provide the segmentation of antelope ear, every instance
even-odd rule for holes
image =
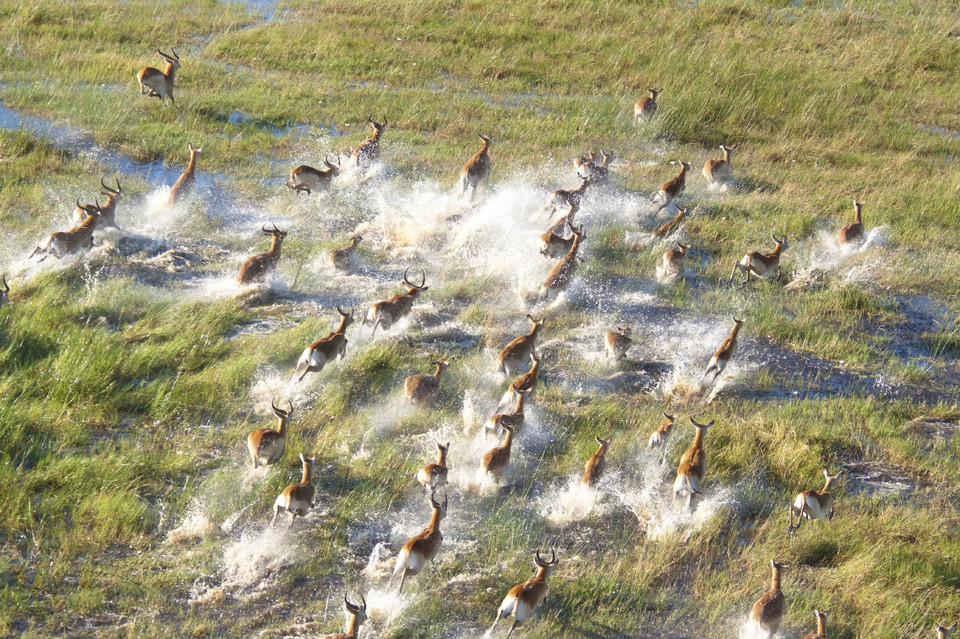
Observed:
[[[307,461],[305,457],[301,452],[299,455],[299,459],[303,462],[305,463]]]

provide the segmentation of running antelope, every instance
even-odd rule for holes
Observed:
[[[600,163],[593,162],[585,167],[587,178],[590,179],[592,184],[597,185],[605,184],[609,176],[609,167],[611,162],[614,158],[614,154],[601,150],[601,155],[602,159]]]
[[[685,175],[690,166],[689,163],[680,161],[681,168],[679,174],[663,184],[658,194],[662,200],[662,204],[658,207],[657,211],[666,208],[680,198],[685,189]]]
[[[301,483],[288,485],[276,499],[274,505],[274,514],[270,526],[274,526],[281,511],[285,510],[291,513],[291,527],[297,516],[305,517],[307,513],[313,506],[313,499],[315,490],[311,483],[311,470],[316,458],[307,458],[301,453],[299,457],[303,466]]]
[[[609,359],[619,360],[623,358],[632,345],[632,339],[630,336],[632,332],[631,327],[623,326],[615,329],[606,331],[604,336],[606,356]]]
[[[634,112],[635,118],[634,120],[635,124],[639,124],[641,118],[649,120],[653,117],[657,109],[657,105],[656,98],[663,89],[648,88],[649,96],[641,99],[636,102]]]
[[[145,95],[149,97],[157,97],[162,103],[167,96],[175,106],[174,95],[174,84],[176,72],[181,68],[179,54],[172,48],[173,55],[164,54],[158,47],[157,53],[165,59],[166,65],[163,71],[152,67],[144,67],[138,72],[137,77],[141,95]]]
[[[283,410],[276,406],[275,402],[272,402],[271,407],[278,420],[277,429],[261,429],[250,432],[247,439],[248,450],[253,461],[254,469],[275,464],[281,459],[285,451],[285,444],[287,425],[293,414],[293,404],[287,400],[290,405],[289,410]]]
[[[187,167],[171,188],[168,198],[168,205],[172,206],[181,200],[187,197],[194,187],[195,183],[196,155],[202,152],[202,147],[195,147],[190,143],[187,144],[190,152],[190,159]]]
[[[516,629],[529,620],[535,609],[544,599],[548,590],[547,579],[558,564],[555,551],[551,549],[552,556],[551,561],[547,562],[541,557],[538,549],[535,555],[535,563],[537,567],[537,572],[533,578],[522,584],[511,588],[499,607],[496,620],[487,635],[491,635],[499,621],[512,615],[514,620],[506,638],[508,639]]]
[[[327,167],[324,171],[305,165],[301,165],[292,170],[290,174],[290,179],[285,185],[294,190],[298,196],[302,192],[306,192],[309,196],[315,190],[321,193],[326,192],[328,193],[332,179],[340,174],[340,158],[338,154],[337,158],[338,162],[335,166],[325,156],[324,163]]]
[[[937,634],[937,639],[948,639],[950,635],[956,627],[956,623],[955,623],[949,627],[946,627],[939,625],[936,626]]]
[[[263,281],[269,272],[275,269],[281,255],[281,246],[287,232],[278,229],[274,223],[273,229],[267,229],[264,224],[261,231],[272,238],[271,248],[268,252],[252,256],[243,263],[237,275],[237,281],[240,285],[244,285]]]
[[[365,598],[361,594],[362,605],[359,606],[348,601],[346,594],[344,596],[344,608],[346,615],[346,632],[322,636],[320,639],[356,639],[359,633],[359,629],[362,623],[367,620]]]
[[[683,244],[677,243],[677,248],[665,251],[661,258],[661,262],[657,269],[658,278],[666,280],[673,280],[682,275],[686,267],[687,259],[687,252],[691,246],[690,244]]]
[[[418,471],[416,477],[418,482],[424,490],[430,489],[431,493],[440,487],[448,484],[448,475],[447,458],[450,442],[444,445],[437,442],[438,454],[438,462],[422,466]]]
[[[708,376],[713,372],[713,377],[710,383],[715,383],[718,378],[737,351],[738,345],[737,339],[744,320],[733,317],[734,324],[729,335],[724,340],[711,359],[709,364],[700,382],[701,389],[705,387],[705,382]]]
[[[599,446],[595,453],[590,458],[585,465],[585,469],[581,481],[582,485],[588,487],[593,487],[601,478],[606,468],[606,464],[605,455],[612,438],[602,439],[597,436],[595,438]]]
[[[542,255],[551,258],[559,258],[566,254],[569,250],[575,238],[572,232],[565,236],[563,234],[568,228],[572,231],[573,228],[572,223],[578,207],[571,206],[570,210],[566,215],[555,222],[542,234],[538,237],[539,250]]]
[[[564,208],[571,209],[579,209],[585,195],[587,187],[593,184],[591,177],[582,178],[581,185],[576,189],[567,190],[559,189],[552,192],[548,203],[543,210],[544,213],[549,212],[551,216],[557,211]]]
[[[865,240],[865,233],[862,221],[862,207],[863,203],[854,199],[855,217],[854,221],[843,226],[837,233],[837,240],[840,245],[848,244],[855,245],[862,244]]]
[[[749,618],[759,627],[761,631],[767,634],[768,639],[773,639],[782,621],[784,609],[784,596],[781,589],[781,570],[787,568],[787,564],[778,563],[774,560],[770,560],[772,571],[771,586],[753,605]]]
[[[501,402],[501,407],[506,402],[513,402],[517,401],[517,395],[525,392],[531,395],[539,383],[540,366],[541,358],[536,353],[531,352],[530,357],[532,364],[529,370],[512,382]]]
[[[351,156],[355,165],[358,169],[363,170],[380,161],[380,152],[379,141],[387,125],[387,120],[385,115],[381,124],[373,120],[372,116],[368,116],[368,122],[373,126],[374,131],[370,138],[369,138],[354,149]]]
[[[680,223],[689,209],[685,208],[683,209],[678,209],[676,216],[656,229],[651,233],[651,237],[655,239],[661,239],[667,237],[679,228]]]
[[[448,503],[446,495],[442,504],[437,501],[431,492],[430,499],[433,510],[428,526],[419,533],[408,540],[403,546],[398,556],[394,571],[388,584],[388,591],[392,586],[393,580],[400,574],[400,583],[398,593],[402,594],[402,589],[407,577],[416,576],[438,553],[442,543],[442,535],[440,529],[440,523],[446,515]]]
[[[729,186],[733,181],[731,161],[731,152],[737,148],[736,144],[729,147],[722,144],[719,147],[723,153],[723,159],[710,158],[706,161],[703,167],[702,172],[708,182],[709,188],[720,188]]]
[[[5,304],[9,302],[9,296],[10,288],[5,279],[5,273],[2,277],[2,288],[0,288],[0,308],[2,308]]]
[[[311,343],[303,352],[290,379],[303,367],[303,370],[298,379],[298,383],[309,373],[321,371],[327,362],[332,362],[338,357],[343,360],[348,342],[345,333],[346,329],[353,321],[353,312],[346,313],[338,305],[336,309],[341,318],[338,328],[324,337]]]
[[[115,222],[116,203],[119,201],[122,188],[117,178],[117,188],[115,189],[106,185],[102,177],[101,182],[102,190],[101,194],[107,196],[107,201],[100,211],[101,217],[100,226],[105,227],[111,227],[119,229]],[[89,215],[96,211],[95,205],[89,204],[81,204],[78,197],[76,203],[74,218],[76,224],[80,223]]]
[[[648,443],[648,448],[654,448],[662,446],[666,441],[666,439],[673,426],[676,419],[676,415],[671,415],[663,412],[664,419],[650,437]]]
[[[752,275],[759,278],[780,280],[782,272],[780,262],[782,252],[788,248],[787,237],[779,239],[772,235],[775,247],[771,253],[765,254],[758,252],[752,252],[745,255],[740,261],[735,263],[730,280],[732,284],[738,270],[746,275],[743,285],[748,284]]]
[[[482,459],[482,468],[484,472],[492,476],[496,483],[500,482],[502,475],[510,460],[512,443],[513,437],[515,432],[514,427],[508,424],[501,424],[505,434],[502,445],[493,448],[486,452]]]
[[[526,398],[533,390],[524,390],[516,393],[516,403],[512,412],[508,413],[500,413],[490,418],[486,424],[485,431],[487,435],[499,436],[501,432],[505,430],[505,426],[510,426],[516,433],[520,430],[524,424],[525,420],[524,410],[523,406]]]
[[[373,326],[371,335],[375,334],[377,327],[381,325],[385,331],[410,313],[414,302],[422,292],[430,289],[425,285],[425,272],[421,268],[422,278],[420,285],[413,284],[407,279],[409,268],[404,271],[402,284],[407,287],[407,292],[395,295],[387,300],[374,303],[369,309],[361,323],[361,327],[369,323]]]
[[[825,519],[831,522],[834,512],[834,496],[830,491],[832,483],[845,472],[842,470],[832,477],[826,468],[822,470],[825,480],[823,490],[807,490],[797,494],[789,508],[790,524],[788,528],[788,535],[798,531],[804,518],[812,520]],[[793,518],[795,514],[799,516],[796,525],[793,524]]]
[[[94,210],[78,225],[69,230],[51,233],[43,246],[37,246],[27,259],[33,258],[38,253],[44,254],[40,261],[44,260],[51,254],[58,258],[92,248],[94,244],[93,233],[102,218],[98,201]]]
[[[677,475],[673,486],[674,498],[678,497],[680,493],[687,491],[688,495],[687,502],[687,507],[691,509],[694,495],[702,495],[700,488],[703,480],[706,467],[706,456],[703,446],[703,437],[708,428],[714,424],[713,420],[706,424],[700,424],[691,417],[691,422],[696,430],[695,438],[690,448],[683,453],[677,471]]]
[[[803,638],[805,639],[827,639],[826,628],[827,612],[821,611],[815,608],[814,612],[817,623],[817,633],[810,633]]]
[[[434,400],[439,391],[441,374],[449,367],[449,360],[438,360],[431,363],[437,367],[433,375],[419,374],[412,375],[406,378],[404,387],[406,396],[411,404],[418,403],[429,403]]]
[[[512,375],[518,373],[522,364],[528,361],[532,363],[531,356],[535,350],[537,338],[544,324],[544,318],[537,319],[529,314],[525,316],[532,324],[530,332],[513,339],[500,353],[498,357],[498,370],[506,375]]]
[[[588,177],[596,160],[596,154],[592,151],[574,158],[574,163],[578,176],[584,179]]]
[[[461,191],[461,197],[466,196],[469,189],[471,201],[475,195],[478,185],[488,179],[491,168],[491,164],[488,153],[490,138],[479,134],[479,136],[483,143],[480,149],[467,163],[462,170],[459,184]]]
[[[355,234],[350,239],[350,245],[333,250],[330,254],[330,264],[335,270],[348,272],[352,270],[352,265],[357,246],[363,238],[360,234]]]
[[[581,259],[578,254],[580,242],[586,237],[582,224],[578,229],[572,229],[574,239],[567,254],[559,260],[542,284],[539,294],[539,300],[548,300],[554,295],[567,286],[572,279]]]

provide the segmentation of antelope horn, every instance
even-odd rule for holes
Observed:
[[[409,267],[406,268],[404,272],[402,280],[404,284],[411,286],[414,286],[409,282],[408,278],[408,275]]]
[[[5,273],[2,278],[2,283],[4,288],[4,292],[8,293],[10,290],[10,288],[5,279]]]
[[[271,232],[266,228],[265,223],[262,227],[262,232],[267,233]]]
[[[80,204],[79,195],[76,200],[76,205],[78,209],[83,209],[82,205]]]
[[[385,115],[383,117],[383,126],[386,127],[387,125],[387,119]]]
[[[420,268],[422,274],[421,283],[418,288],[422,288],[425,284],[425,271],[421,266],[421,270]]]
[[[171,49],[176,60],[179,61],[180,57],[175,50],[176,49]]]

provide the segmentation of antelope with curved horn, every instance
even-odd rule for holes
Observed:
[[[713,377],[710,383],[715,383],[718,377],[723,371],[736,352],[738,347],[738,334],[743,324],[744,320],[733,317],[734,324],[729,335],[724,340],[721,345],[712,357],[708,366],[700,382],[701,389],[704,388],[707,377],[713,372]]]
[[[826,469],[822,469],[825,480],[824,486],[820,491],[814,490],[807,490],[797,494],[789,508],[790,523],[788,529],[788,534],[792,534],[798,531],[804,518],[812,520],[825,519],[831,522],[834,512],[834,496],[830,491],[832,483],[845,472],[842,470],[832,477]],[[796,525],[792,524],[795,513],[798,517]]]
[[[339,271],[348,272],[352,270],[353,262],[357,246],[363,238],[360,234],[355,234],[350,239],[350,244],[345,247],[334,249],[330,254],[330,263],[332,268]]]
[[[937,639],[949,639],[950,635],[956,627],[956,622],[952,626],[946,627],[940,625],[936,625]]]
[[[498,357],[498,370],[507,375],[512,375],[519,372],[521,365],[529,360],[536,347],[536,341],[544,323],[544,318],[537,319],[529,314],[525,316],[532,324],[530,332],[514,339],[503,348]]]
[[[398,593],[401,594],[406,578],[417,575],[439,552],[442,542],[442,535],[440,529],[440,523],[446,515],[448,503],[448,499],[445,495],[443,504],[439,503],[431,492],[430,499],[433,510],[427,527],[406,542],[398,555],[394,571],[388,583],[388,591],[392,586],[393,580],[400,574],[400,581]]]
[[[290,525],[292,526],[297,516],[305,517],[308,512],[313,506],[313,499],[315,490],[311,483],[311,471],[315,458],[307,458],[301,453],[299,457],[302,463],[302,479],[300,483],[288,485],[277,498],[274,503],[274,514],[270,526],[274,526],[281,511],[285,510],[291,513],[291,520]]]
[[[558,261],[541,286],[539,294],[539,301],[548,300],[569,284],[575,274],[577,268],[582,259],[578,254],[580,243],[586,236],[582,225],[576,229],[572,229],[574,239],[567,254]]]
[[[298,382],[303,380],[308,373],[321,371],[327,362],[332,362],[338,357],[343,360],[348,342],[345,333],[346,329],[353,321],[353,312],[346,313],[338,305],[336,309],[341,319],[338,328],[324,337],[313,342],[303,352],[292,375],[291,380],[303,366],[302,372],[298,378]]]
[[[854,221],[843,226],[837,233],[837,240],[840,245],[850,244],[855,245],[862,244],[865,240],[865,231],[862,222],[862,208],[863,202],[854,199],[855,217]]]
[[[483,457],[481,466],[484,472],[492,476],[495,482],[499,483],[506,468],[510,460],[512,443],[514,434],[514,427],[508,424],[501,424],[502,427],[505,432],[503,443],[499,446],[493,448],[486,452]]]
[[[467,163],[462,170],[459,185],[461,192],[461,197],[466,196],[468,191],[470,192],[470,201],[474,198],[477,189],[480,183],[488,180],[491,167],[490,159],[488,154],[490,138],[479,134],[479,136],[483,143],[480,149]]]
[[[102,177],[101,185],[104,190],[100,193],[107,196],[106,204],[101,207],[101,220],[98,226],[107,227],[111,227],[119,229],[115,222],[115,217],[116,203],[119,201],[122,190],[118,179],[116,189],[105,185]],[[91,204],[81,204],[78,196],[76,203],[76,207],[74,213],[74,220],[75,224],[79,224],[90,215],[97,210],[95,205]]]
[[[751,252],[745,255],[740,261],[735,263],[730,279],[731,285],[738,271],[745,274],[745,279],[741,286],[745,285],[750,282],[751,275],[759,278],[780,280],[782,272],[780,261],[782,252],[788,248],[787,237],[779,239],[772,235],[771,236],[775,244],[774,250],[766,255],[759,252]]]
[[[321,193],[329,193],[330,186],[333,178],[340,175],[340,157],[338,154],[336,166],[325,157],[324,162],[327,168],[322,171],[307,165],[300,165],[291,171],[290,178],[285,184],[296,192],[298,196],[302,192],[306,192],[309,196],[315,190]]]
[[[6,281],[5,274],[2,277],[2,288],[0,288],[0,308],[2,308],[5,304],[9,303],[9,296],[10,288]]]
[[[539,252],[546,257],[554,258],[558,258],[568,253],[576,236],[572,232],[565,236],[563,235],[568,228],[571,232],[573,229],[572,223],[578,207],[571,206],[567,214],[553,223],[544,233],[539,236],[538,241]]]
[[[781,571],[790,566],[771,560],[772,575],[770,588],[756,601],[751,610],[750,617],[751,621],[759,627],[761,631],[767,634],[768,639],[773,639],[779,628],[783,617],[784,607],[784,597],[781,587]]]
[[[514,631],[529,620],[535,609],[544,599],[548,590],[547,580],[558,564],[555,551],[551,549],[552,556],[549,562],[545,561],[540,555],[538,549],[535,555],[535,563],[537,567],[537,571],[534,577],[524,583],[511,588],[499,607],[496,619],[488,634],[491,634],[500,620],[513,616],[514,620],[506,638],[510,637]]]
[[[516,403],[512,412],[508,413],[500,413],[495,415],[488,420],[485,427],[485,434],[490,435],[499,436],[502,431],[505,431],[505,427],[510,426],[516,433],[521,429],[525,421],[524,409],[523,406],[526,398],[533,390],[524,390],[516,393]]]
[[[559,189],[552,192],[548,204],[544,207],[543,212],[545,213],[549,212],[551,217],[558,210],[565,208],[578,211],[585,196],[587,187],[594,183],[591,178],[582,178],[581,185],[576,189],[567,190]]]
[[[267,466],[275,464],[281,459],[285,451],[285,444],[287,425],[293,414],[293,403],[288,401],[290,406],[289,410],[282,410],[273,401],[271,407],[278,420],[277,429],[261,429],[250,432],[247,439],[248,449],[255,469],[262,465]]]
[[[379,141],[387,125],[387,120],[385,116],[383,118],[383,123],[381,124],[373,120],[372,116],[368,116],[368,122],[373,126],[374,130],[372,135],[353,150],[351,157],[355,165],[358,169],[363,170],[380,161],[380,152]]]
[[[366,613],[367,605],[363,596],[361,594],[362,605],[357,605],[349,602],[345,593],[344,598],[344,608],[346,615],[346,632],[321,636],[320,639],[357,639],[361,624],[366,621],[367,617]]]
[[[606,464],[605,455],[612,438],[602,439],[597,435],[595,438],[599,446],[595,453],[587,461],[581,481],[582,485],[588,487],[593,487],[599,481],[606,469]]]
[[[666,208],[680,198],[685,189],[685,175],[690,166],[689,163],[680,161],[681,168],[679,174],[663,184],[658,194],[663,203],[657,208],[657,211]]]
[[[604,337],[606,357],[617,361],[623,358],[632,345],[632,331],[630,327],[625,326],[621,327],[617,327],[616,330],[609,330],[605,332]]]
[[[420,374],[412,375],[406,378],[404,388],[406,397],[411,404],[417,403],[422,404],[432,402],[438,394],[440,386],[440,378],[442,374],[449,366],[449,360],[438,360],[431,363],[436,367],[434,375]]]
[[[675,217],[657,228],[651,233],[651,238],[656,239],[661,239],[667,237],[678,229],[681,221],[688,211],[688,207],[687,208],[679,209]]]
[[[673,426],[676,419],[676,415],[671,415],[663,412],[664,419],[657,428],[651,435],[648,441],[648,448],[654,448],[662,446],[666,441],[666,439]]]
[[[635,105],[634,114],[634,123],[639,124],[641,118],[648,120],[653,117],[657,109],[657,104],[656,100],[659,93],[663,91],[660,89],[648,88],[649,96],[638,100]]]
[[[440,487],[448,484],[448,477],[447,456],[450,445],[449,441],[445,446],[437,442],[438,454],[438,462],[422,466],[417,472],[416,478],[425,492],[429,487],[431,493]]]
[[[237,276],[237,284],[244,285],[264,281],[268,273],[275,269],[281,256],[281,246],[284,239],[287,235],[286,231],[279,230],[274,223],[273,229],[267,229],[265,224],[262,229],[263,234],[272,237],[271,248],[265,253],[255,255],[247,259],[241,266]]]
[[[187,167],[171,188],[168,198],[168,205],[172,206],[189,195],[195,184],[196,159],[198,154],[202,152],[202,147],[195,147],[188,141],[188,146],[190,153],[190,159]]]
[[[541,359],[535,352],[531,352],[530,357],[532,364],[528,371],[513,381],[501,401],[500,406],[504,406],[504,402],[511,403],[517,401],[517,395],[525,392],[532,395],[539,382]]]
[[[665,283],[670,283],[682,275],[686,267],[687,259],[687,251],[691,248],[691,244],[682,244],[678,242],[676,248],[665,251],[657,268],[657,277]]]
[[[67,231],[54,232],[48,236],[43,246],[37,246],[27,259],[32,258],[39,253],[43,253],[42,261],[52,254],[58,258],[74,253],[91,249],[94,244],[93,232],[102,220],[100,204],[96,201],[96,210],[91,212],[81,223]]]
[[[733,181],[733,177],[731,161],[731,152],[737,148],[736,144],[729,147],[722,144],[719,147],[723,153],[723,158],[719,159],[713,158],[706,160],[702,170],[703,175],[707,179],[709,188],[727,188]]]
[[[162,103],[167,96],[175,106],[173,93],[176,72],[181,68],[180,57],[174,49],[172,49],[173,55],[164,54],[158,47],[157,52],[167,62],[163,71],[152,67],[144,67],[138,72],[137,77],[141,95],[145,95],[149,97],[157,97]]]
[[[827,612],[816,609],[814,611],[817,623],[817,633],[810,633],[803,638],[806,639],[827,639],[826,628]]]
[[[696,430],[695,438],[690,448],[683,453],[677,471],[677,475],[673,486],[673,490],[675,499],[684,491],[688,492],[687,507],[691,509],[694,495],[702,495],[700,488],[703,480],[706,467],[706,456],[703,446],[703,437],[705,433],[713,424],[713,420],[706,424],[700,424],[691,417],[691,422]]]
[[[371,335],[375,334],[376,329],[380,325],[384,330],[388,330],[391,326],[410,313],[414,302],[422,292],[430,289],[425,285],[425,272],[421,268],[422,277],[421,284],[417,285],[410,282],[408,276],[409,267],[403,273],[402,284],[408,288],[404,293],[395,295],[387,300],[374,303],[369,309],[362,321],[361,326],[365,325],[369,322],[373,326]]]

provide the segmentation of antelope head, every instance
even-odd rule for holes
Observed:
[[[375,131],[372,139],[377,139],[381,136],[385,129],[387,125],[387,120],[385,116],[383,118],[383,124],[377,122],[372,119],[372,116],[368,116],[368,122],[373,126]]]
[[[538,549],[535,554],[535,564],[540,569],[540,573],[545,578],[549,576],[558,564],[558,559],[556,558],[555,549],[551,549],[552,556],[549,562],[543,559],[540,554]]]
[[[119,201],[122,190],[118,178],[116,181],[116,189],[108,186],[104,183],[104,178],[101,178],[101,185],[104,190],[100,193],[111,198],[115,201]]]
[[[6,303],[10,301],[8,295],[10,288],[5,279],[5,273],[2,278],[2,288],[0,288],[0,308]]]
[[[337,155],[337,164],[335,165],[329,162],[329,161],[325,156],[324,163],[328,168],[329,173],[330,172],[333,177],[340,175],[340,157],[341,156]]]
[[[180,62],[180,57],[174,49],[170,49],[173,52],[172,56],[161,51],[158,46],[157,53],[163,57],[166,61],[174,70],[179,70],[181,67]]]
[[[412,294],[415,290],[418,293],[429,289],[429,287],[425,285],[425,271],[421,268],[422,277],[419,285],[413,283],[409,281],[408,276],[409,266],[404,272],[402,282],[404,286],[408,287],[408,292]]]
[[[358,628],[367,618],[366,612],[367,606],[365,599],[361,593],[361,605],[350,603],[345,593],[344,598],[344,608],[347,615],[355,618],[355,624]]]
[[[287,232],[279,229],[273,223],[273,228],[269,229],[264,225],[262,228],[263,235],[270,236],[279,244],[287,236]]]
[[[294,411],[294,406],[290,400],[288,400],[289,408],[288,410],[284,410],[276,406],[275,400],[271,403],[271,407],[275,415],[282,420],[286,420],[291,419]]]

